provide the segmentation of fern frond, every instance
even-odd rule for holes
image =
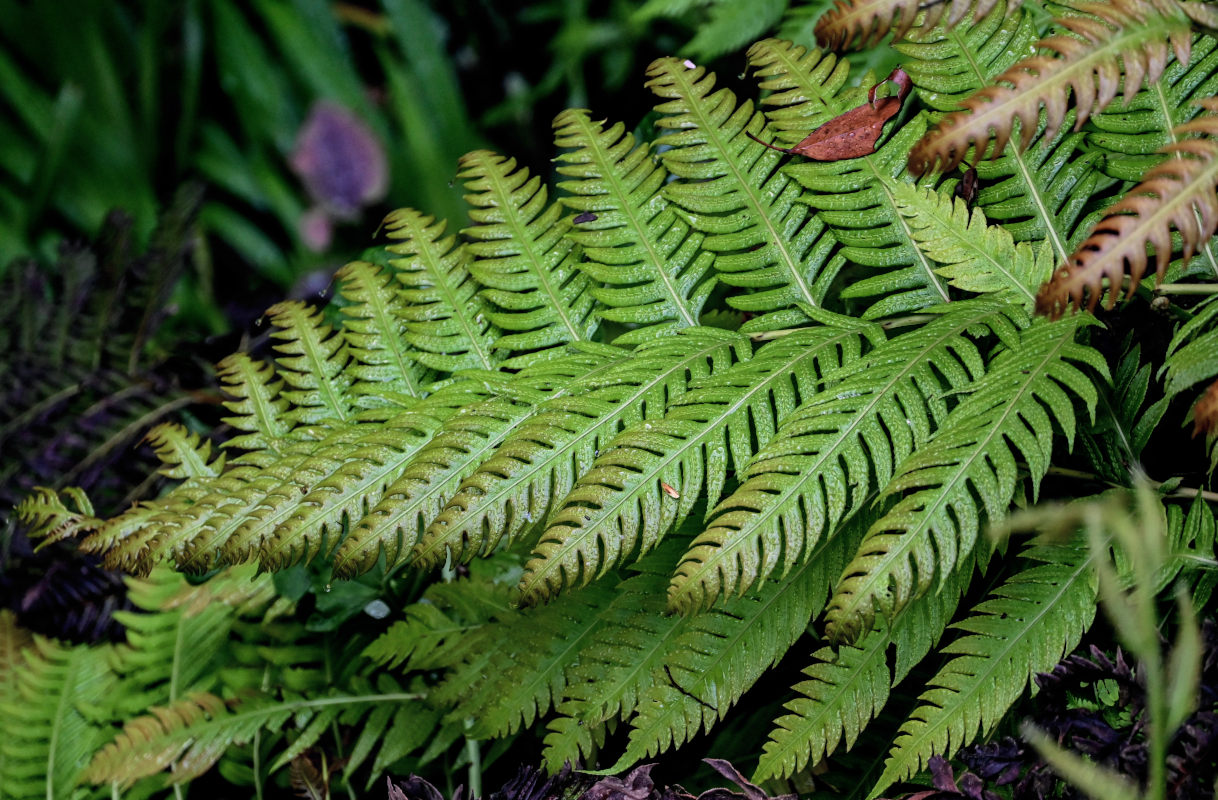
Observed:
[[[431,584],[420,600],[406,607],[402,612],[403,619],[394,623],[364,650],[364,654],[377,663],[393,668],[403,665],[405,670],[433,670],[449,668],[461,663],[482,649],[478,631],[490,622],[516,615],[510,596],[511,585],[496,575],[486,576],[480,573],[445,583]]]
[[[832,162],[799,164],[784,170],[809,190],[803,201],[817,210],[817,217],[827,223],[842,246],[837,253],[848,261],[881,271],[874,275],[851,281],[838,295],[843,298],[882,297],[863,312],[865,320],[922,309],[949,300],[948,283],[935,273],[935,263],[924,253],[912,236],[912,228],[896,206],[894,190],[906,181],[905,154],[925,129],[925,118],[920,115],[909,121],[872,155]]]
[[[518,168],[515,160],[486,151],[476,151],[461,157],[459,178],[464,179],[473,226],[463,230],[474,258],[469,270],[484,287],[480,295],[495,307],[486,314],[490,321],[510,334],[497,339],[497,350],[536,350],[564,343],[589,340],[599,325],[590,289],[593,283],[577,267],[578,253],[574,243],[566,235],[572,222],[562,216],[562,205],[548,202],[548,193],[540,176],[530,177],[527,168]]]
[[[604,626],[601,614],[614,597],[613,587],[597,585],[567,594],[563,603],[527,609],[489,625],[483,633],[481,652],[453,670],[446,683],[437,688],[434,696],[437,703],[460,699],[451,715],[457,719],[473,719],[470,734],[478,738],[500,737],[532,724],[562,696],[570,669],[579,662],[581,652]],[[492,669],[485,663],[488,655],[492,655]]]
[[[403,470],[361,517],[351,518],[346,537],[333,556],[336,575],[351,575],[371,569],[383,554],[390,566],[405,558],[419,542],[428,525],[445,506],[462,481],[490,457],[514,429],[536,413],[544,399],[568,393],[577,379],[602,374],[627,356],[627,351],[612,346],[583,343],[573,353],[524,368],[510,383],[501,383],[475,404],[466,404],[446,419],[439,431],[412,457]]]
[[[575,763],[591,755],[592,734],[608,721],[630,716],[637,707],[639,700],[656,682],[666,680],[662,660],[671,653],[677,638],[688,628],[692,617],[665,614],[663,591],[673,564],[686,544],[680,536],[663,541],[655,550],[630,567],[637,574],[620,582],[614,589],[614,599],[601,615],[604,624],[581,652],[577,663],[571,666],[562,704],[558,705],[559,716],[549,722],[543,757],[550,768],[559,769],[567,762]]]
[[[739,334],[714,328],[684,328],[671,335],[644,343],[613,368],[573,382],[560,396],[546,400],[529,420],[512,431],[495,453],[464,481],[447,505],[428,527],[413,557],[417,565],[436,568],[447,558],[463,560],[492,551],[505,538],[509,543],[546,520],[552,509],[573,487],[577,478],[591,466],[597,453],[624,428],[641,420],[660,419],[667,404],[687,393],[690,383],[721,372],[751,356],[752,344]],[[615,550],[609,547],[598,570],[602,572],[617,561]],[[536,560],[527,567],[522,587],[535,570]],[[623,536],[622,550],[629,551],[631,537]],[[523,595],[526,603],[538,599],[530,590]]]
[[[379,707],[412,704],[421,698],[414,692],[377,690],[359,694],[329,693],[306,698],[286,697],[280,699],[263,695],[252,695],[228,703],[212,694],[195,692],[177,702],[151,709],[147,715],[129,720],[115,740],[96,752],[85,774],[85,779],[94,783],[112,783],[125,788],[144,778],[168,770],[170,783],[182,783],[196,778],[208,770],[230,746],[247,744],[260,732],[276,732],[291,724],[303,730],[295,745],[301,749],[344,714],[353,709],[366,714]]]
[[[792,688],[801,695],[784,706],[790,713],[776,720],[753,778],[754,782],[789,776],[830,756],[841,742],[849,751],[861,732],[888,702],[890,688],[896,686],[905,676],[910,666],[919,662],[936,643],[947,626],[972,575],[971,568],[957,571],[942,592],[930,593],[903,609],[889,624],[872,630],[856,644],[822,648],[812,655],[816,662],[803,670],[808,679]],[[896,647],[895,669],[889,667],[890,648]]]
[[[223,470],[225,459],[224,453],[209,463],[212,442],[178,423],[162,423],[148,432],[144,438],[153,448],[162,464],[159,472],[167,477],[183,480],[198,478],[216,477]]]
[[[1070,306],[1094,309],[1103,296],[1105,308],[1112,308],[1121,292],[1126,274],[1130,280],[1127,296],[1133,293],[1148,268],[1147,245],[1154,248],[1157,275],[1161,280],[1172,255],[1171,228],[1175,228],[1182,236],[1185,262],[1218,230],[1218,140],[1211,138],[1218,134],[1218,98],[1202,102],[1209,113],[1172,130],[1175,135],[1204,134],[1207,138],[1181,138],[1162,149],[1172,157],[1149,170],[1141,182],[1107,210],[1107,215],[1037,295],[1037,312],[1056,319]]]
[[[783,311],[798,302],[819,306],[840,266],[840,260],[831,260],[832,239],[825,234],[824,225],[800,202],[801,188],[777,169],[783,155],[750,140],[746,133],[761,134],[765,117],[755,112],[751,100],[738,104],[730,89],[715,90],[715,76],[701,67],[690,68],[680,59],[662,58],[649,65],[647,86],[664,101],[655,107],[662,114],[656,126],[673,131],[661,138],[666,148],[660,156],[671,173],[681,179],[665,185],[664,195],[684,211],[694,229],[706,234],[702,247],[716,254],[715,267],[724,283],[753,290],[728,297],[727,303],[736,309],[756,313]]]
[[[978,19],[971,15],[952,24],[924,29],[911,38],[894,44],[894,48],[903,56],[902,67],[912,79],[919,98],[934,111],[948,112],[959,110],[962,101],[1024,57],[1034,55],[1037,36],[1033,16],[1017,4],[1008,5],[1004,0],[998,0],[995,11]]]
[[[103,741],[108,730],[87,714],[88,710],[101,708],[114,688],[114,677],[108,666],[110,647],[65,647],[49,640],[36,636],[17,653],[10,672],[6,672],[6,699],[0,706],[0,780],[6,798],[73,798],[89,757]],[[13,626],[12,617],[5,612],[0,618],[0,624]],[[10,642],[17,635],[9,630],[4,638]]]
[[[948,28],[957,24],[972,7],[975,18],[1002,16],[992,13],[1001,0],[946,0],[930,4],[921,3],[916,0],[836,0],[833,7],[821,17],[816,26],[815,32],[820,46],[835,50],[848,49],[857,45],[858,50],[875,46],[892,29],[894,40],[900,40],[914,28],[930,28],[936,26],[946,10]],[[1021,0],[1011,0],[1007,7],[1012,11],[1020,5]],[[918,16],[920,12],[926,12],[919,23]]]
[[[225,392],[233,398],[224,401],[225,408],[234,415],[223,419],[225,423],[245,433],[234,437],[225,442],[225,447],[250,450],[269,450],[280,453],[291,428],[283,416],[289,405],[288,399],[281,394],[284,383],[283,379],[277,376],[271,363],[253,360],[247,353],[237,352],[223,359],[217,366],[218,375],[224,384]]]
[[[393,273],[366,262],[356,261],[347,264],[335,273],[334,280],[339,282],[339,292],[348,303],[342,307],[343,319],[342,332],[351,360],[345,371],[354,379],[350,391],[356,405],[362,407],[409,407],[414,399],[424,395],[423,385],[429,382],[429,372],[413,355],[404,334],[406,326],[404,315],[407,306],[399,295]]]
[[[992,223],[1001,223],[1017,242],[1050,240],[1057,258],[1065,260],[1079,232],[1079,219],[1098,189],[1100,154],[1084,146],[1086,135],[1065,130],[1075,119],[1068,110],[1062,130],[1050,137],[1043,126],[1033,130],[1038,136],[1025,151],[1009,144],[1003,152],[991,154],[991,160],[973,160],[981,184],[975,203]],[[895,45],[923,101],[938,111],[957,111],[964,97],[983,88],[1018,59],[1035,53],[1036,25],[1031,12],[1021,7],[997,27],[994,15],[978,24],[967,18],[956,26],[931,30],[916,40]]]
[[[696,502],[717,503],[730,469],[741,470],[755,452],[773,436],[776,425],[803,399],[813,394],[826,373],[859,357],[863,347],[859,329],[825,327],[795,332],[765,346],[758,354],[698,383],[688,394],[670,403],[663,417],[636,424],[617,435],[578,480],[550,521],[520,584],[527,602],[541,598],[580,575],[599,574],[637,547],[644,552],[691,512]],[[672,497],[662,487],[671,486],[680,496]]]
[[[99,528],[103,521],[94,515],[94,509],[87,495],[80,488],[70,487],[60,492],[44,487],[39,487],[21,501],[14,509],[15,517],[30,527],[30,535],[35,538],[42,538],[48,541],[57,541],[76,537],[84,533],[91,533]],[[72,502],[71,508],[65,500]]]
[[[827,617],[827,633],[835,640],[849,641],[871,628],[878,613],[889,616],[929,589],[936,573],[941,581],[973,550],[983,517],[996,521],[1004,517],[1014,496],[1019,478],[1016,457],[1022,458],[1034,490],[1048,469],[1057,428],[1070,446],[1076,427],[1073,396],[1082,402],[1093,421],[1098,396],[1092,379],[1079,367],[1089,367],[1108,381],[1108,365],[1096,351],[1074,341],[1079,328],[1090,323],[1079,317],[1057,322],[1033,325],[993,360],[968,397],[950,413],[931,441],[902,460],[883,494],[903,498],[874,526],[838,584]]]
[[[1083,537],[1077,536],[1068,542],[1036,545],[1022,553],[1025,560],[1044,562],[1015,574],[974,609],[973,615],[954,626],[970,633],[953,642],[941,651],[954,656],[928,684],[932,687],[920,697],[921,704],[902,727],[872,795],[924,768],[933,754],[950,758],[959,748],[992,731],[1004,713],[1029,686],[1036,673],[1048,671],[1076,646],[1095,618],[1097,585],[1091,557]]]
[[[1116,101],[1102,112],[1091,114],[1087,142],[1107,152],[1101,165],[1104,173],[1121,180],[1140,182],[1147,170],[1164,160],[1163,147],[1177,140],[1172,130],[1189,121],[1202,111],[1197,101],[1218,94],[1218,41],[1209,36],[1195,36],[1188,63],[1171,60],[1156,83],[1141,90],[1130,101]]]
[[[900,183],[893,188],[893,197],[899,211],[910,227],[913,240],[933,259],[943,265],[935,268],[936,273],[947,278],[956,288],[975,293],[991,293],[1017,304],[1032,312],[1036,291],[1053,270],[1054,258],[1051,246],[1045,241],[1036,253],[1028,243],[1016,244],[1005,227],[988,225],[984,213],[978,208],[970,212],[964,200],[923,187]]]
[[[832,375],[832,387],[814,396],[791,415],[771,441],[756,454],[743,473],[741,486],[712,511],[706,530],[698,536],[675,573],[669,591],[669,606],[684,613],[710,604],[720,597],[738,594],[778,568],[785,572],[800,562],[843,521],[859,510],[889,479],[900,461],[927,441],[948,414],[948,398],[982,374],[984,361],[966,332],[987,332],[1013,343],[1021,315],[1016,307],[985,301],[968,301],[938,308],[939,317],[921,329],[895,337]]]
[[[701,249],[702,237],[681,220],[660,193],[668,172],[652,158],[648,148],[636,146],[634,138],[620,122],[607,128],[603,122],[592,122],[587,111],[569,108],[554,119],[556,146],[569,149],[558,156],[557,173],[572,179],[558,183],[566,193],[560,202],[578,213],[567,235],[583,249],[580,269],[598,284],[590,290],[603,307],[596,312],[604,319],[644,328],[627,331],[614,341],[623,346],[682,328],[698,325],[703,306],[715,283],[712,254]]]
[[[470,368],[493,369],[503,357],[494,351],[501,332],[489,319],[489,308],[478,292],[479,287],[470,271],[472,256],[467,246],[452,235],[445,237],[446,223],[411,209],[400,209],[387,216],[384,222],[388,237],[397,241],[385,249],[398,257],[391,260],[398,281],[405,287],[402,291],[403,305],[398,312],[405,325],[405,340],[412,348],[411,358],[434,369],[449,372]]]
[[[265,314],[278,329],[271,336],[280,341],[275,348],[280,354],[276,360],[279,367],[278,374],[286,383],[281,393],[292,406],[281,416],[293,427],[331,424],[351,421],[354,410],[353,399],[350,395],[352,378],[345,370],[349,361],[348,348],[342,336],[324,321],[322,311],[299,301],[286,301],[272,306]]]
[[[760,102],[765,107],[767,120],[777,132],[777,138],[792,145],[806,137],[807,133],[856,104],[860,93],[848,90],[849,64],[832,53],[806,48],[789,41],[771,38],[754,43],[747,52],[748,61],[760,89],[765,94]]]
[[[1192,318],[1179,327],[1168,344],[1163,365],[1160,371],[1165,380],[1164,392],[1166,397],[1171,398],[1200,382],[1218,375],[1218,359],[1216,347],[1218,343],[1218,298],[1210,297],[1194,308]]]
[[[720,607],[691,615],[669,654],[663,658],[663,678],[656,676],[652,686],[640,696],[625,753],[612,769],[616,771],[666,749],[679,746],[701,731],[712,728],[756,680],[785,654],[824,606],[827,580],[859,542],[859,535],[874,517],[865,512],[832,537],[826,537],[810,549],[808,559],[779,580],[766,580],[755,594],[726,600]]]
[[[137,611],[114,613],[126,629],[127,643],[115,648],[114,671],[130,690],[117,693],[110,706],[120,719],[138,715],[151,706],[174,702],[192,691],[214,691],[221,677],[221,670],[228,665],[227,651],[233,626],[241,613],[248,613],[268,604],[274,593],[269,574],[256,578],[253,565],[224,572],[193,588],[180,574],[163,567],[154,570],[148,578],[128,580],[129,596]]]
[[[997,78],[994,84],[962,102],[964,109],[946,117],[910,151],[910,168],[919,175],[934,169],[946,171],[959,165],[973,146],[976,160],[1001,155],[1011,137],[1016,119],[1019,123],[1019,150],[1026,150],[1038,129],[1038,115],[1045,109],[1045,138],[1052,138],[1062,126],[1068,106],[1074,110],[1076,131],[1094,111],[1102,111],[1123,87],[1128,102],[1146,80],[1148,86],[1157,81],[1166,62],[1169,41],[1179,60],[1187,63],[1192,24],[1183,13],[1164,15],[1135,0],[1112,0],[1106,3],[1089,3],[1081,6],[1082,14],[1057,18],[1056,22],[1065,32],[1042,40],[1037,46],[1056,55],[1036,55],[1020,61]],[[1072,92],[1073,103],[1066,102]]]

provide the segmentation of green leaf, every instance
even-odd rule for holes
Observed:
[[[1015,495],[1019,472],[1016,457],[1022,458],[1034,491],[1048,469],[1057,428],[1071,444],[1076,427],[1073,394],[1093,418],[1098,396],[1092,379],[1075,364],[1090,368],[1107,380],[1107,366],[1097,351],[1074,342],[1078,329],[1092,323],[1081,314],[1055,322],[1036,324],[1022,332],[1018,341],[992,359],[987,370],[926,445],[903,458],[883,494],[902,498],[871,530],[839,582],[827,616],[830,637],[848,641],[870,629],[876,614],[890,615],[929,588],[936,573],[943,579],[974,547],[983,518],[1002,520]]]
[[[705,531],[698,536],[678,568],[669,591],[670,606],[681,611],[707,606],[721,596],[736,595],[775,570],[788,571],[844,520],[863,506],[889,479],[898,463],[927,440],[948,413],[950,393],[965,387],[982,373],[984,363],[967,331],[987,332],[1010,341],[1016,336],[1012,318],[1023,319],[1017,308],[991,302],[973,301],[938,308],[935,319],[923,328],[897,336],[828,376],[831,386],[803,403],[744,469],[740,487],[712,511]]]
[[[690,383],[711,374],[718,374],[751,355],[751,344],[741,335],[715,328],[686,328],[666,337],[645,343],[610,369],[576,380],[558,397],[551,398],[539,406],[536,413],[509,433],[497,451],[464,482],[443,510],[429,525],[415,553],[415,563],[434,568],[447,557],[465,561],[479,552],[487,554],[505,539],[510,543],[544,523],[552,509],[593,462],[598,452],[624,427],[643,420],[660,419],[667,404],[686,394]],[[618,560],[609,549],[599,567],[601,572]],[[535,566],[531,561],[524,578],[527,582]],[[526,590],[524,600],[529,603],[537,596]]]
[[[875,797],[884,789],[924,768],[933,754],[950,758],[959,748],[992,731],[1007,710],[1028,687],[1036,673],[1049,671],[1075,647],[1094,619],[1096,608],[1096,582],[1092,558],[1083,537],[1077,536],[1067,543],[1033,545],[1022,554],[1024,559],[1043,563],[1020,570],[975,608],[971,616],[953,626],[970,633],[945,647],[941,652],[954,656],[927,684],[931,687],[920,696],[920,705],[902,725],[882,775],[868,796]]]
[[[554,121],[557,146],[565,149],[558,158],[557,172],[570,179],[558,183],[566,193],[560,202],[578,213],[567,235],[582,248],[584,259],[579,268],[600,285],[590,289],[594,297],[606,307],[597,311],[602,318],[637,327],[616,338],[616,344],[626,345],[696,325],[715,282],[712,254],[702,249],[702,234],[692,231],[660,193],[668,172],[652,158],[648,147],[636,145],[633,137],[620,122],[607,128],[603,122],[592,122],[587,111],[572,109],[560,113]]]

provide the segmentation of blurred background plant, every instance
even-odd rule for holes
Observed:
[[[196,179],[206,187],[194,260],[171,298],[177,318],[170,324],[213,335],[248,324],[284,294],[305,298],[324,289],[333,270],[373,243],[369,233],[391,208],[407,206],[459,221],[466,212],[453,180],[459,155],[487,145],[539,168],[550,159],[548,121],[565,107],[611,110],[620,119],[642,119],[650,108],[639,90],[644,66],[659,55],[678,53],[709,62],[771,31],[811,45],[811,23],[828,2],[820,0],[788,9],[790,0],[748,4],[694,0],[554,0],[516,5],[480,0],[368,0],[362,3],[321,0],[135,0],[55,4],[0,0],[0,272],[17,256],[32,255],[54,263],[59,241],[93,239],[110,209],[121,208],[132,217],[136,246],[146,244],[159,212],[181,182]]]

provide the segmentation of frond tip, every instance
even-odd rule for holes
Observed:
[[[1065,32],[1044,39],[1036,46],[1042,52],[1019,61],[988,86],[961,103],[962,110],[948,115],[909,152],[910,170],[918,175],[934,169],[947,172],[959,165],[975,147],[974,159],[999,158],[1013,135],[1015,122],[1019,121],[1019,151],[1027,150],[1037,132],[1042,108],[1045,121],[1044,138],[1051,139],[1061,127],[1071,107],[1076,111],[1075,130],[1080,129],[1093,112],[1100,112],[1115,99],[1123,84],[1126,102],[1130,101],[1144,83],[1154,86],[1168,61],[1168,42],[1181,62],[1188,63],[1191,23],[1183,14],[1165,15],[1149,12],[1131,0],[1114,0],[1109,3],[1090,3],[1080,6],[1083,15],[1060,17],[1055,22]]]
[[[999,0],[943,0],[927,3],[916,0],[837,0],[833,8],[825,13],[817,23],[815,33],[820,46],[835,50],[848,49],[857,38],[860,50],[875,46],[892,28],[894,41],[901,39],[913,28],[930,29],[938,24],[945,10],[950,9],[946,19],[949,26],[958,23],[972,6],[977,20],[987,16],[999,5]],[[1022,0],[1009,0],[1006,7],[1012,11],[1021,4]],[[919,22],[918,14],[923,11],[925,14]]]
[[[1205,134],[1205,138],[1181,139],[1161,149],[1172,157],[1148,171],[1142,181],[1115,204],[1064,266],[1060,266],[1037,295],[1036,312],[1055,319],[1070,306],[1094,309],[1103,295],[1106,308],[1111,308],[1122,291],[1123,279],[1129,275],[1128,295],[1133,293],[1148,267],[1147,244],[1154,248],[1156,274],[1161,280],[1172,256],[1171,227],[1183,236],[1183,255],[1186,262],[1218,229],[1218,138],[1218,97],[1200,102],[1210,113],[1173,129],[1176,135]]]

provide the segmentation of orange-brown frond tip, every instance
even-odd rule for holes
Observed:
[[[1192,435],[1195,437],[1203,432],[1209,437],[1218,434],[1218,380],[1214,380],[1194,406],[1194,426]]]
[[[821,48],[837,50],[846,49],[856,44],[861,49],[872,47],[892,31],[894,41],[902,39],[914,28],[925,29],[935,27],[947,12],[948,25],[956,25],[971,9],[977,21],[993,13],[1002,14],[1019,7],[1023,0],[1009,0],[1005,3],[1000,0],[934,0],[927,2],[920,0],[836,0],[834,6],[819,18],[814,32]]]

